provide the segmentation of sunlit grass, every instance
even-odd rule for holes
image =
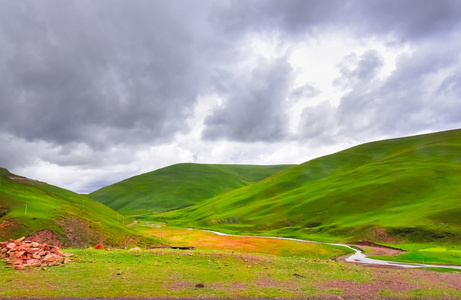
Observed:
[[[407,262],[427,264],[442,264],[461,265],[461,247],[448,245],[447,246],[428,244],[400,244],[394,246],[402,249],[408,252],[395,256],[375,256],[375,258],[388,260],[400,262]]]
[[[344,279],[362,282],[370,280],[369,271],[353,265],[343,265],[329,260],[244,253],[235,251],[234,253],[208,250],[185,251],[166,249],[129,251],[121,250],[106,251],[90,250],[66,250],[76,254],[75,260],[63,267],[49,268],[47,272],[32,268],[23,272],[6,269],[0,269],[0,297],[158,297],[307,297],[314,295],[314,289],[302,289],[312,283],[338,279]],[[203,284],[206,288],[197,288],[196,284]]]

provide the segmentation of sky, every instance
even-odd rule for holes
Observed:
[[[86,193],[135,175],[181,162],[232,164],[297,164],[359,144],[384,139],[461,128],[461,1],[455,0],[244,0],[136,0],[132,1],[112,0],[0,0],[0,165],[14,173],[43,181],[77,192]]]

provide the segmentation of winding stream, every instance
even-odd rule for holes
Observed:
[[[354,248],[348,245],[335,243],[323,243],[325,244],[334,245],[348,248],[356,252],[345,259],[346,262],[369,265],[375,265],[390,266],[406,268],[413,268],[430,267],[445,268],[456,269],[461,270],[461,266],[451,265],[424,264],[412,263],[406,263],[389,261],[369,258],[360,250]],[[223,236],[244,237],[250,237],[265,238],[274,239],[295,241],[299,242],[322,243],[322,242],[302,240],[300,239],[279,237],[267,236],[252,236],[240,235],[228,234],[216,231],[206,230],[201,230]]]

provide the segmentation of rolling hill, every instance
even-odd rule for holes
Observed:
[[[185,163],[174,165],[130,178],[106,187],[89,194],[91,198],[127,215],[144,215],[172,210],[189,206],[225,192],[254,183],[293,166],[291,165],[259,166],[249,165],[224,165],[202,164]]]
[[[85,196],[38,181],[12,174],[7,170],[0,167],[0,241],[24,236],[37,241],[49,243],[62,247],[83,248],[100,243],[110,246],[122,247],[137,244],[143,245],[150,244],[160,244],[159,240],[152,237],[146,237],[126,226],[130,220],[109,208]]]
[[[260,181],[219,195],[189,207],[156,215],[157,219],[181,226],[193,226],[238,233],[278,235],[330,241],[346,241],[368,240],[385,243],[426,242],[461,243],[461,129],[443,132],[368,143],[330,155],[318,158],[282,171]]]

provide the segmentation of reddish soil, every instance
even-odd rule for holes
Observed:
[[[365,252],[368,256],[395,256],[401,254],[406,252],[402,250],[401,249],[389,247],[381,245],[366,241],[352,245],[360,249]]]
[[[7,220],[6,220],[0,223],[0,229],[5,232],[9,232],[13,229],[17,227],[17,226],[14,222]]]
[[[8,175],[8,178],[22,184],[40,185],[44,185],[47,183],[39,181],[24,177],[20,176],[12,175]]]
[[[379,241],[386,243],[392,243],[396,242],[395,238],[387,234],[385,230],[382,228],[373,228],[371,231],[371,238],[369,239]]]
[[[440,273],[422,270],[372,268],[372,282],[365,282],[361,283],[345,280],[334,280],[327,282],[316,284],[316,288],[323,290],[327,290],[336,288],[344,291],[341,297],[357,299],[371,299],[378,298],[378,293],[383,290],[388,290],[394,293],[404,293],[416,289],[452,289],[461,290],[461,273]],[[439,299],[456,299],[447,295]]]
[[[56,246],[60,248],[62,248],[62,242],[60,241],[55,233],[49,230],[43,230],[35,233],[34,235],[27,237],[27,240],[34,242],[40,243],[51,244]]]

